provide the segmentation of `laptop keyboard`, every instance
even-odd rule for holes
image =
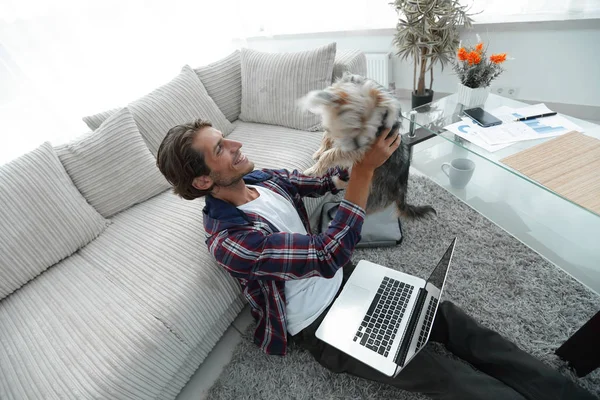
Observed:
[[[407,306],[409,300],[414,287],[394,279],[385,276],[382,282],[354,338],[355,343],[360,340],[360,344],[386,357],[387,357]]]
[[[424,322],[422,326],[416,347],[418,351],[425,342],[429,329],[432,323],[434,311],[438,301],[435,297],[431,297],[425,317]]]

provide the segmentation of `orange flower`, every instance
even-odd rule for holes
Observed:
[[[481,42],[476,45],[475,50],[479,53],[481,53],[483,50],[483,43]]]
[[[458,58],[460,61],[464,61],[467,60],[467,52],[465,48],[463,47],[461,47],[458,51]]]
[[[497,54],[492,54],[490,57],[490,61],[496,64],[499,64],[505,61],[506,61],[507,55],[506,53],[501,53]]]
[[[481,58],[480,54],[475,51],[474,51],[467,53],[467,60],[469,63],[469,65],[478,64],[481,62]]]

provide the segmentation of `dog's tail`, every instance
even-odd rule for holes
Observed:
[[[403,204],[403,208],[398,207],[399,213],[403,216],[412,219],[419,219],[424,218],[432,214],[437,215],[437,214],[434,208],[430,206],[415,206],[407,204]]]
[[[416,206],[405,203],[405,196],[402,192],[400,197],[396,203],[398,211],[400,215],[412,219],[419,219],[424,218],[430,215],[437,215],[437,213],[433,207],[429,206]]]

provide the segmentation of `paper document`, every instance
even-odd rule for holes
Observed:
[[[445,129],[472,143],[473,144],[480,147],[489,152],[494,152],[509,146],[511,144],[489,145],[485,140],[480,137],[479,132],[482,128],[474,123],[469,119],[469,118],[465,118],[463,121],[452,124],[445,127]]]
[[[500,125],[480,129],[479,136],[490,145],[497,145],[529,140],[534,140],[546,137],[553,137],[561,135],[574,130],[583,132],[583,128],[563,117],[559,115],[518,122],[513,121],[518,118],[552,112],[543,104],[538,104],[517,109],[504,106],[489,112],[504,122]]]
[[[533,105],[515,109],[513,115],[517,114],[520,115],[516,118],[528,117],[545,114],[554,112],[548,108],[545,104],[541,103],[539,104]]]
[[[519,141],[535,140],[542,138],[559,136],[574,130],[584,132],[580,126],[559,115],[518,122],[514,121],[519,118],[538,115],[553,112],[544,103],[518,108],[503,106],[487,112],[489,112],[502,121],[501,125],[485,128],[478,125],[468,117],[463,117],[463,121],[446,126],[445,129],[474,144],[490,152],[495,152]]]
[[[506,106],[504,106],[488,111],[490,113],[499,119],[504,123],[514,122],[517,118],[534,116],[553,112],[545,104],[541,103],[540,104],[519,108],[517,109]]]
[[[574,130],[576,131],[583,132],[582,128],[561,116],[552,116],[520,122],[511,122],[487,128],[482,128],[479,133],[480,137],[484,139],[488,144],[493,145],[512,143],[519,141],[535,140],[547,137],[552,137],[559,136]]]

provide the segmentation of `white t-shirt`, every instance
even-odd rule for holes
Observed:
[[[341,267],[333,278],[313,277],[295,280],[286,280],[285,286],[287,330],[291,335],[295,335],[308,326],[330,305],[341,285],[343,274]],[[259,197],[237,208],[243,211],[255,213],[265,218],[278,229],[283,232],[306,234],[306,230],[295,207],[282,196],[268,189],[253,185],[247,186],[258,190]]]

